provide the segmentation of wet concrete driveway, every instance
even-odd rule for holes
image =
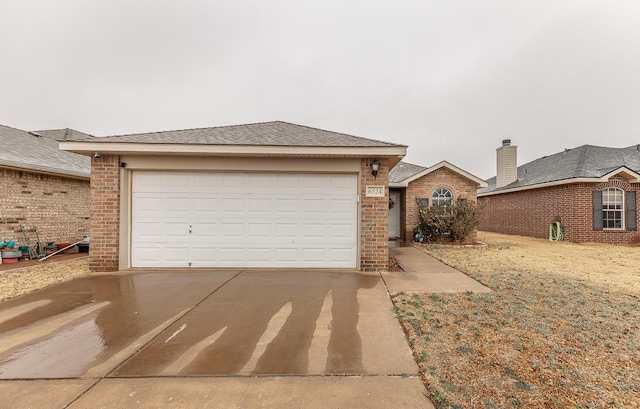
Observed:
[[[413,358],[396,320],[382,279],[378,273],[304,271],[176,271],[94,276],[68,282],[0,304],[0,391],[0,403],[10,397],[12,407],[298,407],[390,407],[428,407]]]

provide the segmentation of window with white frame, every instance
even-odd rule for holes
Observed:
[[[602,191],[602,195],[603,229],[624,229],[624,191],[617,188],[608,188]]]
[[[442,206],[447,210],[449,210],[452,204],[453,200],[453,196],[452,192],[448,189],[444,187],[439,187],[433,192],[432,197],[432,205],[438,205]]]

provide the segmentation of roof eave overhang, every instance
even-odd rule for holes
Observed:
[[[124,143],[105,143],[66,141],[59,144],[61,150],[67,151],[91,157],[94,153],[118,155],[131,154],[146,155],[181,156],[242,157],[303,157],[326,158],[379,158],[386,157],[390,159],[390,169],[401,161],[406,154],[407,147],[403,145],[375,147],[336,147],[314,146],[276,146],[242,145],[150,144]]]
[[[156,144],[80,142],[66,141],[60,143],[60,149],[66,151],[88,156],[96,154],[94,153],[120,155],[125,154],[199,156],[237,156],[260,157],[320,157],[335,158],[390,157],[398,161],[392,162],[393,166],[406,155],[407,146],[361,147],[336,147],[314,146],[271,146],[249,145],[219,145],[187,144]]]
[[[34,167],[24,166],[17,165],[4,162],[0,162],[0,168],[8,169],[13,171],[26,172],[36,174],[40,174],[52,176],[62,177],[72,179],[86,180],[90,180],[90,175],[85,175],[78,173],[51,170],[43,167],[38,168]]]
[[[600,177],[588,178],[574,178],[525,186],[512,188],[501,190],[482,193],[477,194],[478,197],[482,197],[528,190],[578,183],[603,183],[608,181],[613,176],[621,175],[630,183],[640,183],[640,174],[626,167],[621,167]]]

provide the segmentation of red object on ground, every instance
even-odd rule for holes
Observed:
[[[6,264],[17,263],[19,259],[17,258],[3,258],[2,261],[3,264]]]

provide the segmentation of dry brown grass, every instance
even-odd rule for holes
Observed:
[[[640,248],[591,244],[554,243],[544,240],[479,232],[479,240],[488,245],[479,249],[442,246],[424,246],[424,251],[480,281],[496,291],[488,294],[393,294],[395,308],[402,321],[433,400],[437,408],[640,408]]]
[[[76,259],[49,263],[31,266],[0,272],[0,301],[26,294],[52,285],[86,275],[90,274],[88,263],[88,258],[80,258]]]

